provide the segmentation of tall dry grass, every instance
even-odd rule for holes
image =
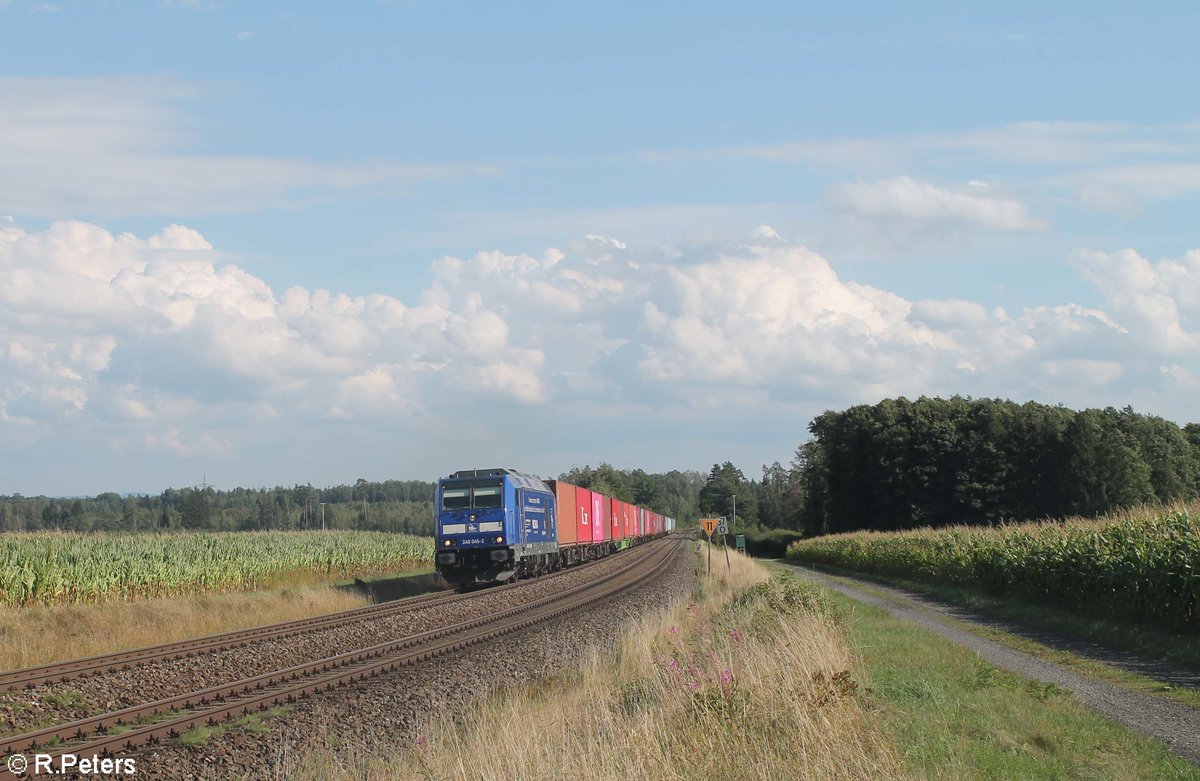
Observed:
[[[293,590],[191,596],[142,600],[137,602],[26,608],[0,608],[0,669],[6,670],[132,648],[318,615],[365,606],[370,601],[358,594],[333,588],[310,588]]]
[[[733,556],[727,573],[723,554],[714,557],[714,573],[694,597],[632,627],[615,650],[594,650],[575,667],[540,685],[502,690],[455,718],[441,717],[425,732],[382,759],[315,748],[285,769],[289,778],[506,781],[556,779],[579,781],[713,779],[892,779],[906,776],[896,753],[867,710],[853,680],[854,659],[843,632],[810,588],[792,579],[769,580],[763,568],[743,556]]]

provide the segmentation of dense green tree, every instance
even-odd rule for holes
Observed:
[[[1197,464],[1185,431],[1160,417],[1140,415],[1134,412],[1130,406],[1118,413],[1108,413],[1115,416],[1116,426],[1125,436],[1126,441],[1137,448],[1139,457],[1150,469],[1150,483],[1157,500],[1167,502],[1183,498],[1193,494],[1196,480]]]
[[[182,527],[189,529],[200,529],[209,528],[209,521],[212,514],[212,508],[210,500],[211,489],[203,488],[191,488],[183,490],[180,510]]]
[[[1141,457],[1135,441],[1121,430],[1117,411],[1110,408],[1105,410],[1085,410],[1077,414],[1067,430],[1065,441],[1067,460],[1063,476],[1063,489],[1069,512],[1084,515],[1094,515],[1119,507],[1128,507],[1151,501],[1155,498],[1151,477],[1151,467]]]
[[[699,508],[702,514],[727,517],[732,521],[735,514],[739,525],[756,525],[758,521],[758,487],[746,479],[743,473],[729,461],[722,464],[714,464],[699,496]]]
[[[700,473],[675,470],[661,474],[648,473],[643,470],[619,470],[606,463],[601,463],[597,468],[575,466],[560,475],[559,479],[583,487],[599,491],[615,498],[641,506],[675,519],[680,524],[692,523],[698,516],[698,498],[700,489],[704,482],[704,476]]]
[[[822,413],[808,426],[813,438],[799,449],[791,467],[800,523],[811,534],[866,528],[891,529],[958,523],[990,523],[1074,514],[1092,514],[1143,502],[1195,498],[1200,492],[1200,430],[1123,409],[1072,411],[1063,407],[988,399],[898,399]],[[764,472],[764,492],[772,524],[779,524],[777,472]]]

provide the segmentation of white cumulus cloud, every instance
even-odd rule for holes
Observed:
[[[956,221],[998,230],[1029,230],[1041,227],[1041,222],[1030,215],[1028,205],[1015,198],[984,194],[989,188],[980,188],[976,181],[963,188],[946,188],[904,176],[869,183],[861,182],[835,185],[830,192],[830,199],[835,208],[868,217],[887,217],[921,221]]]
[[[387,431],[419,448],[416,430],[448,443],[467,432],[497,453],[499,442],[575,441],[563,431],[605,436],[611,421],[636,420],[662,437],[680,436],[720,419],[794,417],[796,428],[819,410],[896,395],[961,394],[1082,404],[1150,404],[1163,413],[1189,409],[1200,372],[1196,312],[1200,303],[1200,251],[1153,263],[1132,251],[1079,251],[1070,260],[1103,299],[1098,307],[1056,301],[1011,313],[966,299],[908,299],[893,292],[841,278],[826,257],[759,229],[745,245],[682,246],[650,251],[623,242],[587,240],[533,255],[488,251],[435,261],[430,286],[403,299],[381,294],[358,296],[293,286],[279,293],[188,228],[175,225],[145,239],[82,223],[57,223],[34,233],[7,222],[0,234],[0,443],[14,452],[50,437],[96,437],[91,447],[170,454],[181,459],[233,454],[260,441],[285,446],[311,426],[335,426],[339,442]],[[498,432],[511,426],[520,436],[505,439]]]

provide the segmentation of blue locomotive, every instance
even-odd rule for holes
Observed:
[[[506,581],[538,574],[558,568],[557,511],[554,492],[541,480],[509,468],[460,470],[439,481],[435,499],[437,512],[435,565],[438,572],[451,584],[461,587]]]

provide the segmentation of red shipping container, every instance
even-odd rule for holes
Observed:
[[[601,501],[601,513],[599,517],[602,519],[603,537],[604,541],[610,541],[615,538],[612,520],[612,500],[609,496],[600,495]]]
[[[592,511],[591,518],[593,519],[592,530],[592,542],[602,542],[604,539],[604,529],[602,499],[602,495],[593,491],[591,494],[591,505]]]
[[[576,486],[562,481],[551,480],[546,482],[555,494],[555,501],[557,516],[557,537],[559,545],[568,545],[575,544],[578,540],[578,507],[576,499]]]
[[[580,487],[576,487],[577,536],[578,543],[590,543],[593,539],[592,525],[591,490]]]
[[[627,535],[623,520],[623,509],[624,503],[617,499],[612,499],[613,525],[613,535],[616,540],[624,539]]]

